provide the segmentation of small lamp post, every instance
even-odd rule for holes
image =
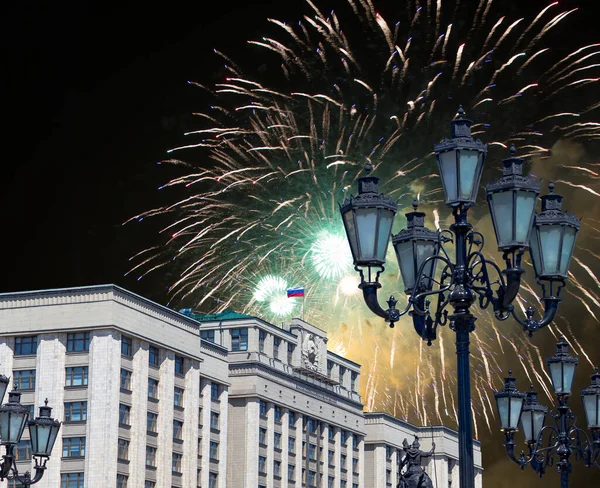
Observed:
[[[520,457],[515,455],[515,447],[514,436],[517,431],[514,419],[507,423],[506,416],[506,403],[507,389],[514,396],[518,391],[509,370],[509,377],[505,379],[505,388],[495,394],[501,427],[505,435],[505,447],[508,457],[523,469],[529,464],[542,477],[545,473],[547,467],[555,464],[561,476],[561,488],[569,488],[569,475],[572,471],[571,456],[575,454],[576,459],[581,459],[588,468],[594,465],[600,468],[598,461],[600,457],[600,430],[598,408],[600,404],[600,375],[597,371],[592,377],[592,385],[581,392],[589,428],[592,434],[591,439],[585,431],[576,426],[576,417],[567,405],[577,360],[568,353],[568,345],[562,338],[557,344],[557,353],[547,361],[559,406],[550,413],[555,425],[544,425],[547,415],[547,408],[537,402],[537,395],[532,386],[521,412],[521,424],[528,452],[521,451]]]

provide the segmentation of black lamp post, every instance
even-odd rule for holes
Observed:
[[[600,448],[600,377],[597,367],[590,387],[581,392],[585,412],[591,437],[583,430],[576,426],[576,418],[567,404],[578,359],[568,354],[568,344],[562,339],[557,345],[557,354],[546,360],[559,406],[549,414],[555,421],[554,425],[544,425],[548,409],[537,402],[537,395],[532,386],[525,402],[512,402],[513,411],[506,409],[507,397],[525,396],[516,389],[516,380],[511,377],[505,379],[505,388],[495,393],[501,426],[506,438],[505,447],[509,458],[523,469],[529,464],[542,477],[548,466],[555,464],[561,476],[561,488],[569,488],[569,476],[572,470],[571,457],[582,460],[587,467],[594,465],[599,468]],[[514,435],[520,424],[522,428],[528,453],[522,452],[516,457]]]
[[[46,463],[49,458],[60,428],[61,423],[51,418],[51,408],[47,406],[47,399],[44,406],[40,407],[40,416],[27,422],[29,409],[20,403],[21,393],[13,391],[9,393],[9,399],[8,403],[0,407],[0,444],[4,445],[7,453],[3,457],[4,461],[0,465],[0,481],[10,477],[17,480],[24,486],[29,486],[41,481],[46,467]],[[32,450],[35,461],[35,474],[33,479],[29,471],[20,476],[17,467],[14,449],[21,439],[26,423],[29,427]],[[8,378],[0,375],[0,403],[8,385]]]
[[[406,292],[409,298],[406,308],[401,311],[396,308],[397,300],[391,295],[384,310],[378,302],[379,277],[384,270],[386,251],[398,203],[378,192],[378,178],[371,176],[372,167],[369,162],[365,167],[367,175],[358,179],[359,194],[346,199],[340,207],[356,270],[360,273],[363,296],[368,308],[392,326],[404,315],[410,312],[415,330],[429,345],[436,337],[437,326],[448,324],[456,334],[458,388],[459,458],[460,488],[474,488],[474,475],[469,354],[469,335],[475,328],[475,318],[470,308],[477,300],[481,308],[492,306],[497,319],[506,320],[512,315],[530,334],[549,323],[557,312],[560,290],[564,287],[576,235],[579,229],[579,220],[561,211],[561,196],[552,193],[554,186],[550,185],[550,194],[542,198],[542,213],[535,215],[535,204],[540,188],[539,183],[523,175],[523,159],[515,157],[515,149],[511,146],[510,157],[504,161],[503,176],[497,181],[487,186],[486,192],[498,244],[506,264],[504,269],[484,257],[482,251],[484,239],[467,220],[468,209],[475,203],[488,147],[471,136],[471,121],[465,118],[463,109],[459,106],[458,115],[451,123],[451,137],[434,146],[447,203],[452,209],[454,221],[449,230],[432,231],[424,227],[425,213],[417,211],[416,201],[413,212],[407,213],[408,227],[392,238]],[[530,307],[524,319],[518,318],[511,304],[518,293],[523,272],[521,265],[522,256],[527,249],[531,251],[536,277],[541,285],[545,311],[541,320],[534,320],[535,311]],[[455,256],[453,261],[444,247],[454,242]],[[430,312],[430,294],[438,297],[434,313]],[[439,263],[442,271],[436,272]]]

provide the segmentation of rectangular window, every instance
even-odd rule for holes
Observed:
[[[183,403],[184,389],[178,387],[174,387],[174,406],[181,407],[183,407]]]
[[[341,467],[342,469],[346,469],[347,456],[343,454],[341,456]]]
[[[259,352],[264,353],[264,349],[266,336],[266,332],[263,330],[259,330]]]
[[[281,476],[281,461],[275,460],[273,464],[273,472],[274,476],[279,477]]]
[[[210,440],[210,444],[209,455],[211,460],[218,460],[218,449],[219,445],[217,442],[211,441]]]
[[[236,328],[231,330],[231,351],[246,351],[248,348],[248,328]]]
[[[389,470],[386,470],[386,482],[387,484],[391,484],[391,470],[387,469]]]
[[[328,453],[328,462],[329,466],[334,466],[334,452],[333,450],[329,450]]]
[[[207,488],[217,488],[217,484],[218,476],[216,473],[210,472],[209,475],[209,487]]]
[[[332,376],[333,365],[334,365],[333,361],[328,360],[327,363],[327,376],[330,377]]]
[[[203,330],[199,333],[202,340],[203,339],[213,343],[215,342],[215,331],[213,330]]]
[[[259,444],[266,445],[266,432],[267,432],[265,428],[259,428]]]
[[[290,454],[294,454],[295,452],[295,443],[296,439],[293,437],[289,437],[288,440],[288,451]]]
[[[392,448],[390,446],[386,446],[386,459],[390,460],[392,456]]]
[[[353,447],[354,449],[358,449],[358,444],[359,442],[358,437],[357,435],[353,435]]]
[[[173,453],[172,456],[172,472],[177,473],[181,473],[182,469],[181,467],[182,463],[182,455],[178,453]]]
[[[309,433],[313,433],[316,432],[316,421],[313,419],[309,417],[307,419],[307,429]]]
[[[329,476],[328,479],[328,488],[333,488],[334,486],[334,478],[333,476]]]
[[[287,348],[287,360],[288,364],[292,364],[293,362],[293,354],[295,349],[295,345],[293,343],[289,342],[288,341]]]
[[[260,400],[259,408],[260,412],[260,416],[266,417],[267,413],[267,405],[265,401]]]
[[[344,445],[346,444],[347,437],[347,433],[345,430],[341,430],[340,432],[341,444]]]
[[[65,473],[61,474],[61,488],[84,488],[84,472],[78,473]]]
[[[295,466],[290,464],[288,464],[288,480],[292,481],[295,477]]]
[[[352,391],[356,391],[356,387],[357,377],[358,377],[357,373],[353,371],[352,373],[351,371],[351,389]]]
[[[158,392],[159,383],[158,380],[149,377],[148,382],[148,398],[153,399],[158,399],[159,390]]]
[[[153,346],[149,346],[149,365],[154,366],[159,366],[160,362],[159,354],[159,350],[157,347]]]
[[[126,336],[122,336],[121,341],[121,354],[125,356],[131,357],[132,355],[132,340],[131,338]]]
[[[75,333],[69,333],[67,336],[67,352],[78,352],[89,351],[90,336],[88,332],[79,332]]]
[[[277,449],[281,449],[281,439],[282,435],[280,433],[276,432],[274,434],[274,448]]]
[[[87,420],[87,401],[80,402],[67,402],[64,404],[65,410],[65,422],[78,422]]]
[[[36,383],[36,369],[30,370],[21,370],[13,371],[13,381],[15,390],[34,390]]]
[[[88,386],[88,366],[82,366],[80,367],[66,367],[66,377],[65,386]]]
[[[22,440],[18,442],[15,451],[14,449],[15,455],[15,461],[25,461],[31,459],[31,443],[27,440]]]
[[[147,446],[146,447],[146,466],[151,467],[156,467],[156,453],[157,449],[155,447]]]
[[[145,481],[144,488],[156,488],[156,483],[154,481],[146,480]]]
[[[357,458],[353,458],[352,461],[352,470],[354,474],[357,474],[358,472],[358,460]]]
[[[274,359],[279,359],[279,351],[280,343],[281,341],[279,337],[274,337],[273,346],[273,355]]]
[[[219,400],[219,395],[220,393],[219,388],[219,384],[213,382],[212,384],[211,382],[211,399],[214,400]]]
[[[128,484],[128,476],[121,474],[117,474],[117,481],[116,488],[127,488]]]
[[[84,457],[86,448],[86,437],[71,437],[69,438],[63,438],[63,457]]]
[[[219,414],[215,412],[211,412],[210,419],[210,425],[211,429],[219,430]]]
[[[175,355],[174,364],[175,374],[180,375],[184,375],[185,373],[184,368],[184,364],[185,362],[183,357]]]
[[[347,484],[347,481],[345,480],[340,480],[340,488],[346,488]]]
[[[266,457],[262,456],[259,456],[258,461],[258,469],[259,473],[264,474],[266,474]]]
[[[276,422],[280,422],[281,420],[282,413],[281,408],[280,406],[275,406],[274,409],[274,419]]]
[[[157,426],[158,414],[150,412],[147,412],[147,431],[152,433],[156,433],[157,431]]]
[[[294,428],[295,426],[296,419],[295,412],[291,411],[288,411],[288,426]]]
[[[125,439],[119,439],[118,442],[118,459],[125,460],[129,460],[129,441]]]
[[[344,378],[346,371],[346,370],[343,366],[339,366],[339,382],[343,387],[344,385]]]
[[[173,420],[173,439],[180,440],[182,439],[183,431],[183,422],[178,420]]]
[[[26,336],[22,337],[15,337],[15,355],[33,355],[37,353],[37,336]]]
[[[123,404],[119,404],[119,424],[124,425],[130,425],[130,415],[131,407],[127,405]]]
[[[316,472],[309,470],[308,473],[308,485],[312,487],[312,486],[316,486]]]
[[[328,430],[328,439],[330,440],[334,440],[334,428],[330,426]]]
[[[308,459],[311,460],[316,460],[316,445],[313,444],[309,444],[308,447]]]
[[[120,388],[124,390],[131,390],[131,382],[132,372],[125,369],[121,369],[121,378]]]

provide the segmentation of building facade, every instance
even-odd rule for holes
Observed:
[[[457,486],[457,435],[444,427],[421,429],[384,414],[364,413],[360,395],[360,366],[327,350],[326,332],[297,318],[281,328],[257,318],[228,311],[213,315],[199,315],[187,310],[178,313],[111,284],[79,288],[0,294],[0,374],[8,375],[32,414],[47,398],[54,417],[64,422],[39,488],[128,487],[276,488],[283,487],[364,488],[396,486],[404,438],[420,435],[424,451],[434,435],[437,447],[427,467],[436,487]],[[27,430],[17,449],[19,472],[31,468]],[[480,484],[480,456],[478,443],[475,452]],[[0,488],[19,486],[15,481],[3,482]]]

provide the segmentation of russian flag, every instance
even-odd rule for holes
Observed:
[[[304,297],[304,287],[296,287],[287,290],[287,296],[288,298],[293,297]]]

